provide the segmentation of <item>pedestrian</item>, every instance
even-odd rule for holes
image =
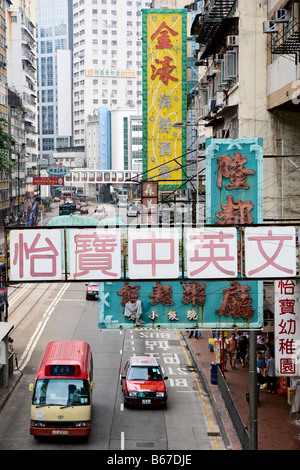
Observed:
[[[275,362],[274,355],[271,351],[270,355],[270,359],[266,362],[267,372],[267,392],[270,393],[272,392],[274,394],[277,388],[277,380],[275,372]]]
[[[230,363],[232,369],[236,369],[235,364],[236,366],[237,350],[237,341],[235,335],[235,333],[232,333],[231,338],[229,338],[228,343],[228,351]]]
[[[12,354],[16,354],[15,353],[13,346],[13,340],[10,336],[8,339],[8,351],[10,355]]]
[[[247,335],[243,335],[241,339],[238,344],[239,356],[241,361],[242,367],[243,369],[245,366],[245,361],[246,357],[249,347],[249,342],[247,337],[245,336]]]
[[[236,337],[237,343],[237,356],[236,361],[237,363],[241,363],[240,353],[239,346],[239,342],[241,341],[242,337],[242,332],[240,331],[238,331],[238,333]]]
[[[227,368],[228,352],[228,347],[229,343],[228,342],[228,338],[225,338],[223,344],[223,356],[224,368],[224,372],[227,372],[226,366]]]
[[[265,361],[263,357],[261,352],[258,352],[257,355],[257,382],[261,385],[263,385],[264,384],[266,380],[264,375],[265,369]]]
[[[202,337],[201,336],[201,331],[200,329],[196,329],[194,332],[194,336],[198,341],[198,338]]]
[[[266,343],[266,350],[264,355],[265,361],[269,360],[270,359],[271,351],[271,347],[270,343]]]

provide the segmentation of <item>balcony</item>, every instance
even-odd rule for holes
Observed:
[[[235,0],[212,0],[209,7],[201,13],[196,16],[191,29],[191,34],[197,36],[197,42],[204,45],[211,41],[222,23],[231,13],[235,4]]]
[[[300,53],[300,30],[299,25],[295,20],[291,20],[287,25],[281,32],[272,34],[272,38],[270,44],[272,54],[291,55],[295,56],[296,64],[299,59]]]

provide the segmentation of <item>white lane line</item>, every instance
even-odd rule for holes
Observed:
[[[51,316],[57,304],[61,299],[62,296],[67,289],[71,283],[66,283],[61,289],[56,297],[47,309],[37,327],[35,331],[29,341],[25,350],[20,359],[19,364],[19,370],[23,370],[29,361],[40,337],[45,328],[47,323]]]
[[[121,450],[124,450],[125,448],[125,437],[124,432],[121,432]]]

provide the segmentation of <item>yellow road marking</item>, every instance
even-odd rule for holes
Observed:
[[[215,433],[215,431],[213,423],[210,417],[210,414],[208,408],[206,404],[205,399],[201,385],[195,372],[192,368],[191,370],[194,378],[202,401],[206,416],[212,433]],[[192,364],[188,356],[181,339],[177,330],[175,330],[177,336],[185,355],[187,360],[190,367],[192,367]],[[220,450],[219,444],[216,436],[213,436],[214,443],[217,450]]]

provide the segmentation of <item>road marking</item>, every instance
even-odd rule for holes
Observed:
[[[10,307],[17,301],[30,286],[29,283],[28,285],[21,288],[17,293],[12,300],[9,300],[9,305]]]
[[[29,361],[35,348],[40,337],[46,326],[46,325],[50,318],[57,304],[61,299],[62,296],[70,285],[69,283],[63,285],[56,297],[49,306],[43,315],[42,319],[39,323],[35,331],[29,341],[25,350],[20,359],[19,364],[19,370],[23,370]]]
[[[205,401],[204,395],[199,381],[197,376],[195,372],[192,367],[192,364],[190,360],[184,347],[178,332],[176,329],[176,334],[177,336],[183,351],[185,355],[189,365],[191,368],[192,375],[193,375],[196,382],[197,387],[200,394],[201,399],[205,412],[211,431],[213,434],[213,438],[215,446],[217,450],[220,450],[219,444],[214,434],[215,432],[212,420],[211,420],[209,411]]]
[[[125,448],[125,437],[124,432],[121,432],[121,450],[124,450]]]

